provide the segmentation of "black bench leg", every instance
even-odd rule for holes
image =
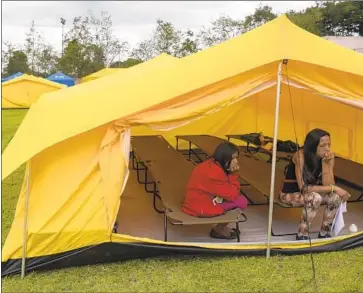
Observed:
[[[355,201],[362,201],[363,199],[363,192],[358,199]]]
[[[164,241],[167,242],[167,217],[165,212],[164,215]]]
[[[240,223],[236,222],[236,230],[237,238],[237,242],[240,242],[240,235],[239,224]]]

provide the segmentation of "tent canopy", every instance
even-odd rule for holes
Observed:
[[[357,162],[363,162],[363,155],[357,151],[363,149],[363,55],[334,44],[309,33],[292,24],[284,15],[267,24],[224,43],[179,60],[168,56],[162,55],[149,61],[99,79],[62,91],[45,94],[29,111],[3,155],[3,179],[25,162],[30,173],[29,206],[29,238],[26,256],[48,255],[110,241],[111,230],[116,217],[122,192],[128,175],[128,153],[130,146],[130,135],[150,133],[160,130],[171,140],[174,134],[210,134],[223,137],[227,133],[243,133],[261,130],[272,136],[276,90],[277,67],[286,58],[288,63],[283,66],[279,138],[290,139],[296,136],[301,143],[307,131],[316,127],[324,128],[331,132],[335,151]],[[14,221],[3,251],[3,261],[21,257],[22,233],[26,187],[24,183],[19,199]],[[40,210],[43,217],[37,217]]]
[[[23,74],[22,72],[19,72],[15,73],[7,77],[1,79],[2,82],[4,82],[15,78],[23,75]]]
[[[115,72],[124,71],[127,69],[125,68],[105,68],[101,70],[91,74],[87,76],[82,78],[81,80],[82,84],[83,82],[87,82],[93,80],[115,73]]]
[[[2,108],[28,108],[38,100],[42,94],[48,93],[54,91],[64,88],[66,86],[41,78],[26,74],[24,74],[19,77],[7,81],[2,84]]]
[[[48,80],[62,84],[66,85],[67,87],[74,86],[75,84],[75,79],[61,72],[57,72],[47,77],[47,81]]]

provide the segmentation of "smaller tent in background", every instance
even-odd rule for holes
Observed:
[[[61,72],[57,72],[47,77],[47,81],[48,80],[62,84],[67,86],[68,87],[74,86],[75,84],[75,79]]]
[[[81,83],[87,82],[92,80],[100,78],[108,75],[119,71],[122,70],[126,70],[126,68],[105,68],[101,70],[84,77],[81,79]]]
[[[28,108],[39,99],[41,95],[47,93],[61,89],[66,88],[66,86],[55,82],[50,81],[46,79],[26,74],[24,74],[17,78],[7,81],[2,84],[2,108],[5,109],[24,108]]]
[[[19,72],[15,73],[7,77],[1,78],[1,82],[3,82],[8,81],[23,75],[23,74],[22,72]]]

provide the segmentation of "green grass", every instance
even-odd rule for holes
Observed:
[[[31,273],[22,281],[19,276],[12,276],[3,278],[2,287],[3,292],[177,292],[314,292],[313,282],[309,282],[312,276],[310,255],[286,257],[282,256],[274,257],[267,261],[264,257],[192,257],[158,258],[143,260],[135,260],[103,265],[97,265],[57,270],[52,271]],[[363,292],[363,248],[348,251],[317,254],[314,255],[318,288],[318,292]],[[2,182],[2,242],[8,233],[12,221],[17,199],[24,173],[24,165]],[[2,113],[3,120],[2,137],[3,149],[10,140],[25,114],[23,110],[9,110]]]

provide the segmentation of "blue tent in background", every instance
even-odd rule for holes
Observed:
[[[63,72],[57,72],[47,77],[48,80],[62,84],[63,84],[69,87],[75,85],[75,79],[62,73]]]
[[[7,77],[3,78],[1,78],[1,82],[4,82],[20,76],[24,74],[20,72],[16,72],[18,73],[15,73]]]

